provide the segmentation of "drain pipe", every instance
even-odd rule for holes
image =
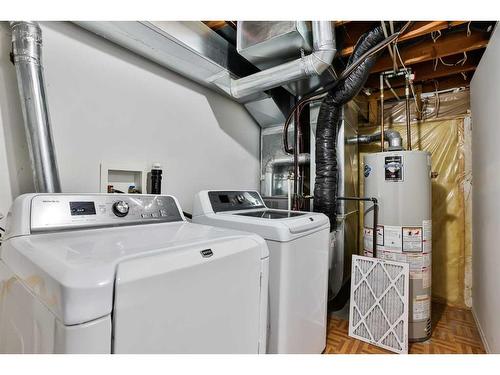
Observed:
[[[336,53],[336,46],[334,30],[331,21],[312,21],[313,47],[313,52],[308,55],[287,63],[276,66],[243,78],[232,80],[230,90],[231,96],[235,98],[241,98],[246,96],[290,83],[310,76],[321,75],[331,64]]]
[[[36,192],[47,192],[52,193],[61,192],[60,182],[51,130],[43,75],[42,58],[42,32],[37,22],[17,21],[10,24],[12,35],[12,59],[15,66],[26,134],[33,171]]]

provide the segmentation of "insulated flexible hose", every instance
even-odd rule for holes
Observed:
[[[336,152],[338,132],[341,121],[342,106],[356,96],[364,85],[380,52],[369,56],[356,66],[348,76],[334,88],[330,90],[322,101],[318,117],[316,133],[316,176],[314,190],[314,211],[323,213],[329,217],[330,223],[330,231],[335,231],[337,224],[336,216],[337,212],[338,180],[339,174]],[[348,62],[346,70],[356,61],[374,46],[384,40],[384,35],[382,27],[378,26],[360,37]]]

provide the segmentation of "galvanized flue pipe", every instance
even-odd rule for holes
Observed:
[[[37,22],[18,21],[10,23],[12,35],[12,55],[16,70],[19,91],[27,139],[34,177],[36,192],[47,192],[52,193],[61,192],[60,180],[58,171],[52,134],[43,74],[42,57],[42,32]]]

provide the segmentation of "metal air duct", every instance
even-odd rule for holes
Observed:
[[[10,23],[12,34],[12,56],[16,71],[22,109],[33,172],[36,192],[61,193],[61,188],[52,136],[43,74],[42,57],[42,31],[36,22],[17,21]]]
[[[241,98],[262,91],[287,84],[308,77],[321,75],[331,64],[336,53],[335,36],[331,21],[312,21],[313,39],[313,52],[306,56],[300,58],[239,79],[231,80],[230,85],[230,93],[235,98]]]
[[[287,114],[290,109],[291,95],[283,89],[270,95],[262,92],[239,98],[232,97],[230,91],[231,79],[252,74],[259,71],[256,67],[243,58],[229,42],[201,22],[197,21],[155,21],[149,22],[127,21],[77,21],[77,25],[141,56],[215,91],[230,97],[243,104],[261,127],[283,123],[285,118],[283,113]]]
[[[392,151],[403,150],[402,143],[402,138],[399,132],[394,130],[388,129],[390,130],[384,130],[384,138],[389,144],[388,150]],[[381,141],[382,137],[381,132],[376,133],[371,135],[359,135],[355,137],[349,138],[347,141],[348,144],[353,143],[357,143],[368,144],[377,141]]]
[[[80,21],[75,23],[84,28],[194,81],[226,95],[243,104],[262,127],[283,123],[290,109],[291,100],[283,100],[283,96],[292,96],[284,93],[267,95],[264,91],[282,86],[299,79],[321,74],[329,67],[336,52],[334,32],[330,21],[316,21],[312,22],[314,51],[309,55],[287,63],[260,72],[237,52],[236,48],[201,22],[160,21],[140,22]]]

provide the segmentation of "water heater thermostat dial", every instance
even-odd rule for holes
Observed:
[[[127,202],[120,200],[121,201],[116,201],[113,205],[113,212],[116,216],[120,217],[124,217],[128,214],[129,210],[129,205]]]

